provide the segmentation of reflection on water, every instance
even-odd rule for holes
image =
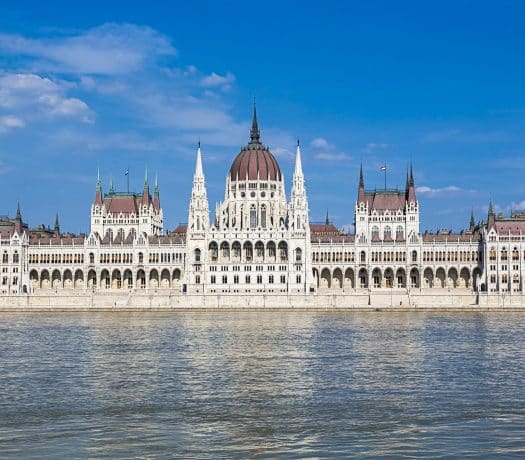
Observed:
[[[0,318],[0,456],[75,457],[256,457],[427,456],[484,457],[498,454],[506,457],[525,455],[525,315],[509,313],[471,314],[403,313],[220,312],[182,313],[2,314]]]

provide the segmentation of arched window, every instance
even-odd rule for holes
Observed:
[[[120,228],[118,231],[118,236],[122,239],[120,240],[124,240],[125,236],[125,232],[123,228]]]
[[[250,228],[256,228],[257,226],[257,215],[255,205],[251,205],[250,210]]]
[[[403,239],[404,235],[403,227],[400,224],[396,229],[396,239],[401,240]]]
[[[415,263],[417,262],[417,258],[418,256],[417,251],[413,250],[415,251],[412,251],[412,262]]]
[[[392,234],[391,227],[387,225],[387,226],[384,227],[384,239],[386,240],[390,240]]]
[[[106,234],[109,238],[111,242],[113,239],[113,231],[112,229],[108,229],[106,233]]]
[[[286,261],[288,257],[287,256],[287,246],[286,242],[282,241],[281,241],[278,246],[279,252],[279,257],[281,261]]]
[[[296,248],[295,252],[296,258],[296,262],[301,262],[302,258],[302,250],[300,248]]]
[[[201,260],[201,250],[197,248],[197,249],[194,250],[194,258],[195,262],[200,262]]]
[[[217,261],[218,257],[218,246],[216,242],[212,241],[209,245],[209,256],[211,261]]]
[[[377,239],[379,239],[379,227],[376,225],[375,224],[372,228],[372,231],[371,236],[372,240]]]
[[[263,204],[261,207],[261,226],[262,228],[266,228],[266,205]]]
[[[90,253],[89,256],[89,262],[90,264],[94,264],[95,262],[95,258],[94,253]]]
[[[139,263],[139,264],[143,264],[144,258],[142,251],[141,253],[140,251],[138,255]]]
[[[365,263],[366,261],[366,255],[365,251],[361,251],[360,256],[360,261],[361,263]]]

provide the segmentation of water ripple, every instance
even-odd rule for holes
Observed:
[[[525,373],[525,315],[516,313],[450,314],[430,313],[188,312],[180,313],[0,314],[0,451],[3,457],[192,458],[344,458],[451,458],[522,457],[525,453],[525,404],[523,389]]]

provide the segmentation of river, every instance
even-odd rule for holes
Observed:
[[[42,458],[82,457],[170,458],[217,457],[237,458],[446,457],[477,458],[495,457],[521,457],[525,455],[525,314],[521,313],[265,312],[80,313],[0,314],[0,457],[5,458],[37,457]]]

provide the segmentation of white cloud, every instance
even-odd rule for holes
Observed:
[[[25,127],[25,121],[18,117],[11,115],[7,115],[5,116],[1,116],[0,119],[0,133],[8,131],[12,129],[21,128]]]
[[[201,85],[205,87],[219,87],[224,90],[230,89],[232,84],[235,82],[235,77],[232,73],[228,72],[226,75],[222,76],[214,72],[209,75],[205,76],[201,79]]]
[[[38,59],[38,67],[42,70],[64,73],[113,75],[131,72],[140,68],[147,62],[163,55],[174,55],[176,50],[165,36],[148,27],[126,24],[107,23],[73,36],[52,39],[42,38],[33,39],[11,34],[0,34],[0,51],[5,54],[30,57]]]
[[[391,145],[387,143],[368,143],[362,150],[363,152],[368,153],[373,152],[371,151],[383,150],[389,148]]]
[[[312,140],[311,145],[312,147],[322,149],[326,149],[331,147],[327,140],[321,137],[319,137]]]
[[[87,123],[92,122],[93,113],[86,103],[77,98],[68,97],[67,93],[72,87],[71,83],[60,81],[53,81],[35,74],[5,74],[0,76],[0,107],[18,113],[14,118],[35,118],[38,114],[51,117],[57,116],[75,118]]]
[[[430,197],[435,197],[439,196],[456,194],[461,193],[474,193],[474,190],[466,190],[454,185],[451,185],[446,187],[440,188],[433,188],[426,186],[422,186],[416,187],[416,192],[422,195],[426,195]]]
[[[322,152],[315,155],[315,158],[319,160],[330,161],[347,161],[351,159],[349,156],[343,153],[334,153]]]

